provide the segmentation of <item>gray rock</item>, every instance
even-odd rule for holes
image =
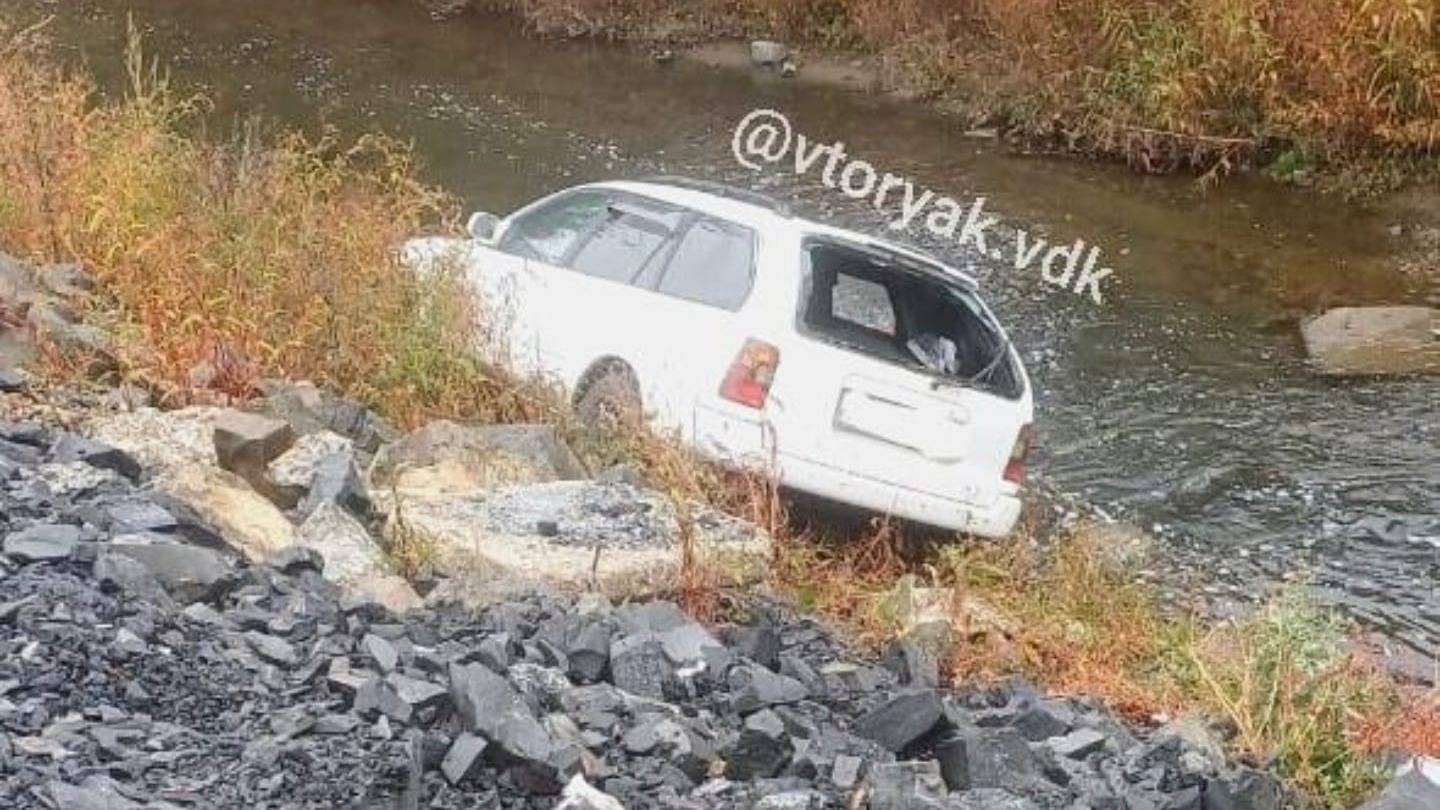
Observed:
[[[390,642],[372,633],[364,636],[361,641],[361,647],[382,673],[389,673],[394,671],[399,661],[399,654]]]
[[[783,43],[767,40],[754,40],[749,45],[751,62],[759,66],[775,66],[786,60],[790,53],[789,48]]]
[[[1103,749],[1106,739],[1104,735],[1093,729],[1081,728],[1067,734],[1049,739],[1046,744],[1056,755],[1076,760],[1082,760],[1090,755]]]
[[[57,781],[51,781],[48,786],[49,793],[56,810],[140,810],[141,805],[127,798],[120,792],[116,783],[108,777],[97,774],[89,775],[79,786]]]
[[[1440,807],[1440,760],[1417,756],[1403,768],[1399,774],[1379,795],[1362,805],[1358,810],[1433,810]]]
[[[611,640],[611,630],[605,623],[598,621],[585,621],[566,634],[565,643],[565,652],[569,666],[569,675],[580,683],[592,683],[600,681],[603,677],[609,664]]]
[[[68,559],[80,541],[80,530],[75,526],[60,524],[41,524],[8,534],[2,544],[5,555],[22,562],[48,562]]]
[[[820,808],[824,806],[824,796],[816,791],[807,789],[786,791],[767,795],[761,798],[754,806],[754,810],[811,810],[811,808]]]
[[[1409,374],[1440,374],[1440,309],[1416,306],[1338,307],[1302,323],[1301,330],[1307,352],[1323,373],[1333,375]]]
[[[869,808],[873,810],[927,810],[941,807],[946,797],[946,786],[941,776],[939,764],[933,761],[919,762],[878,763],[870,769],[867,779],[871,792]]]
[[[858,784],[863,775],[864,761],[861,757],[849,755],[840,755],[835,758],[830,778],[832,783],[837,787],[843,790],[849,790]]]
[[[283,667],[292,667],[298,664],[299,657],[293,645],[281,638],[271,635],[252,630],[245,633],[244,638],[254,651],[264,660]]]
[[[978,788],[1004,788],[1023,795],[1045,787],[1039,762],[1026,740],[1013,728],[970,728],[959,730],[947,736],[936,745],[935,756],[941,767],[945,783],[953,790],[968,790]]]
[[[4,367],[0,369],[0,392],[7,393],[15,393],[24,390],[27,384],[27,378],[25,374],[19,370],[14,368]]]
[[[582,775],[576,773],[565,786],[560,803],[556,805],[555,810],[625,810],[625,806],[613,797],[591,786]]]
[[[95,561],[91,568],[91,574],[104,591],[117,591],[128,595],[135,600],[145,601],[166,607],[174,607],[169,594],[153,573],[140,562],[119,553],[112,553],[110,549],[102,549],[95,556]]]
[[[729,638],[730,648],[738,654],[772,670],[779,669],[779,655],[781,647],[781,640],[779,634],[773,626],[763,624],[761,625],[738,627],[732,631]]]
[[[944,710],[939,694],[934,690],[927,689],[898,694],[856,721],[853,730],[856,735],[873,740],[891,752],[900,753],[935,729],[944,714]]]
[[[265,396],[263,407],[265,411],[287,422],[298,434],[308,434],[320,431],[330,431],[350,439],[359,450],[365,453],[374,453],[384,444],[399,440],[403,434],[371,410],[352,400],[318,388],[307,380],[298,382],[270,379],[261,381],[260,387]]]
[[[549,425],[464,425],[442,420],[428,424],[395,443],[386,446],[378,453],[370,470],[372,480],[381,486],[389,484],[401,468],[422,468],[454,463],[470,471],[476,488],[485,489],[501,486],[587,478],[585,468]]]
[[[692,667],[703,662],[705,657],[705,651],[710,648],[723,648],[722,644],[702,625],[688,620],[682,624],[668,629],[655,632],[655,637],[661,644],[666,656],[676,667],[683,668]]]
[[[348,453],[333,453],[320,459],[316,464],[308,493],[296,508],[300,516],[308,515],[321,505],[327,503],[337,504],[358,518],[369,519],[373,510],[369,495],[352,455]]]
[[[1286,806],[1284,789],[1277,777],[1270,773],[1245,766],[1237,766],[1207,780],[1203,796],[1203,810],[1280,810]]]
[[[432,708],[445,704],[449,694],[446,688],[426,680],[407,676],[392,672],[385,680],[395,692],[398,698],[417,710]]]
[[[128,534],[170,533],[181,527],[180,523],[172,513],[160,505],[149,500],[133,499],[106,506],[106,515],[109,519],[109,529],[112,537]]]
[[[42,300],[31,305],[26,313],[26,320],[36,336],[42,341],[49,344],[64,355],[85,358],[88,362],[88,372],[93,376],[103,376],[115,371],[118,367],[111,338],[105,331],[91,324],[84,323],[68,305],[52,300]]]
[[[547,765],[555,752],[555,745],[522,696],[502,677],[479,664],[452,664],[450,671],[450,694],[456,710],[466,729],[477,732],[514,759],[541,766]]]
[[[301,433],[292,446],[268,465],[267,477],[273,486],[278,504],[283,508],[293,508],[306,496],[315,480],[317,466],[328,457],[338,454],[354,458],[354,446],[350,439],[328,430],[322,430],[310,433]]]
[[[255,484],[264,480],[267,466],[289,448],[295,440],[294,432],[286,422],[257,414],[233,409],[222,412],[215,418],[213,438],[217,461],[222,468],[238,474]]]
[[[900,684],[920,688],[936,688],[939,684],[939,668],[937,659],[922,644],[898,638],[889,644],[883,657],[883,663],[896,677]]]
[[[789,762],[794,753],[794,744],[786,731],[784,721],[774,712],[767,709],[753,714],[746,719],[742,730],[728,761],[727,777],[742,781],[758,778],[768,778],[777,775]]]
[[[124,451],[109,445],[73,434],[66,433],[61,435],[51,451],[51,461],[57,463],[83,462],[93,467],[112,471],[134,481],[139,479],[142,471],[141,466],[137,460]]]
[[[488,745],[484,738],[468,732],[464,732],[457,736],[447,751],[441,764],[441,770],[449,784],[458,785],[479,772],[483,755]]]
[[[635,635],[612,641],[610,652],[611,679],[615,686],[629,693],[658,700],[665,698],[668,685],[674,681],[674,674],[661,643],[645,635]]]
[[[101,557],[116,555],[128,558],[139,564],[176,600],[182,603],[207,601],[216,597],[225,586],[233,569],[222,555],[209,549],[174,543],[133,544],[113,543],[101,550],[97,556],[97,566]]]
[[[1019,796],[1003,789],[987,788],[980,788],[957,794],[952,794],[945,806],[948,810],[1041,810],[1040,806],[1028,798]],[[1128,810],[1140,810],[1148,805],[1128,804],[1123,806]]]
[[[731,669],[729,676],[729,684],[732,694],[732,707],[737,713],[746,714],[772,706],[797,703],[809,696],[809,691],[804,684],[792,678],[778,674],[759,666],[739,666]]]
[[[1029,701],[1018,712],[1011,723],[1028,741],[1037,742],[1066,734],[1070,729],[1070,722],[1045,703]]]

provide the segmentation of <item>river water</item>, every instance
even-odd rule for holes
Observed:
[[[145,35],[148,50],[186,87],[203,90],[215,103],[207,126],[222,132],[251,115],[310,131],[331,126],[344,135],[379,129],[413,141],[429,176],[476,207],[501,213],[554,188],[587,180],[671,172],[760,186],[851,227],[886,233],[885,216],[815,182],[748,172],[730,154],[730,129],[753,107],[782,109],[800,131],[824,141],[843,140],[852,155],[966,203],[979,194],[1003,222],[1101,246],[1117,280],[1102,306],[1044,283],[1034,269],[1019,272],[914,231],[906,238],[976,272],[1027,361],[1036,385],[1040,444],[1033,468],[1046,489],[1159,533],[1169,551],[1166,581],[1196,588],[1214,607],[1245,603],[1284,579],[1301,578],[1425,666],[1440,648],[1440,379],[1332,381],[1309,371],[1289,315],[1322,302],[1421,302],[1435,295],[1394,273],[1392,222],[1380,213],[1254,181],[1233,181],[1205,194],[1187,179],[1141,177],[1116,167],[1005,154],[939,114],[887,98],[685,62],[663,66],[637,52],[586,44],[536,42],[508,21],[482,17],[435,22],[410,3],[367,0],[70,0],[0,0],[0,12],[19,22],[56,14],[48,29],[61,53],[87,63],[106,87],[116,87],[128,15]]]

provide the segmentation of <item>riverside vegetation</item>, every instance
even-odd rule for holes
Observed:
[[[474,421],[542,421],[558,424],[592,460],[628,460],[681,505],[697,500],[718,506],[769,529],[778,540],[768,584],[797,603],[833,618],[863,641],[879,642],[901,627],[892,606],[897,589],[939,595],[955,641],[945,669],[953,678],[982,680],[1022,672],[1061,694],[1094,694],[1137,720],[1197,710],[1226,720],[1237,753],[1270,762],[1324,807],[1349,807],[1383,780],[1382,755],[1398,751],[1440,753],[1440,702],[1395,685],[1348,645],[1346,628],[1293,593],[1248,618],[1213,626],[1161,609],[1155,594],[1101,554],[1092,530],[996,544],[952,544],[942,550],[905,556],[897,528],[883,523],[846,537],[788,519],[771,483],[714,469],[663,438],[640,432],[618,437],[586,434],[551,388],[481,363],[467,349],[483,338],[484,324],[445,274],[418,279],[399,265],[394,248],[405,237],[424,230],[455,228],[457,205],[450,195],[417,182],[404,145],[374,137],[350,144],[249,130],[230,140],[203,135],[203,100],[176,92],[131,46],[129,93],[100,101],[88,80],[48,61],[33,30],[0,33],[0,244],[34,261],[79,261],[101,282],[103,303],[86,316],[107,324],[117,340],[118,376],[151,389],[168,405],[252,395],[261,376],[303,377],[345,392],[407,426],[442,417]],[[693,615],[721,618],[728,606],[718,573],[687,563],[672,590]],[[44,366],[59,379],[95,367],[81,358],[50,352]],[[990,618],[977,619],[974,605],[986,605]]]
[[[484,0],[475,4],[519,13],[539,34],[690,41],[730,37],[780,37],[816,48],[875,54],[889,87],[956,103],[975,122],[997,123],[1025,142],[1069,151],[1118,157],[1145,171],[1195,170],[1209,177],[1255,165],[1284,180],[1309,180],[1319,174],[1347,192],[1366,192],[1435,176],[1440,128],[1440,33],[1432,0],[933,0],[670,0]]]

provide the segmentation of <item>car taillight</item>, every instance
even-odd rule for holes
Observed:
[[[1004,480],[1017,484],[1022,484],[1024,477],[1026,460],[1034,440],[1034,432],[1031,424],[1025,424],[1020,430],[1005,468],[1003,476]]]
[[[779,360],[779,348],[766,342],[751,338],[747,340],[727,371],[719,391],[721,397],[749,407],[758,409],[764,406]]]

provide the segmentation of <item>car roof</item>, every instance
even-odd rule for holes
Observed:
[[[803,237],[812,236],[856,243],[900,256],[925,265],[973,288],[978,286],[972,276],[920,251],[858,232],[790,215],[783,204],[769,200],[762,195],[740,189],[729,189],[723,185],[680,178],[657,178],[644,180],[599,182],[586,185],[597,188],[606,188],[640,194],[705,212],[762,232],[779,228],[796,231]],[[719,189],[719,194],[705,189]]]

